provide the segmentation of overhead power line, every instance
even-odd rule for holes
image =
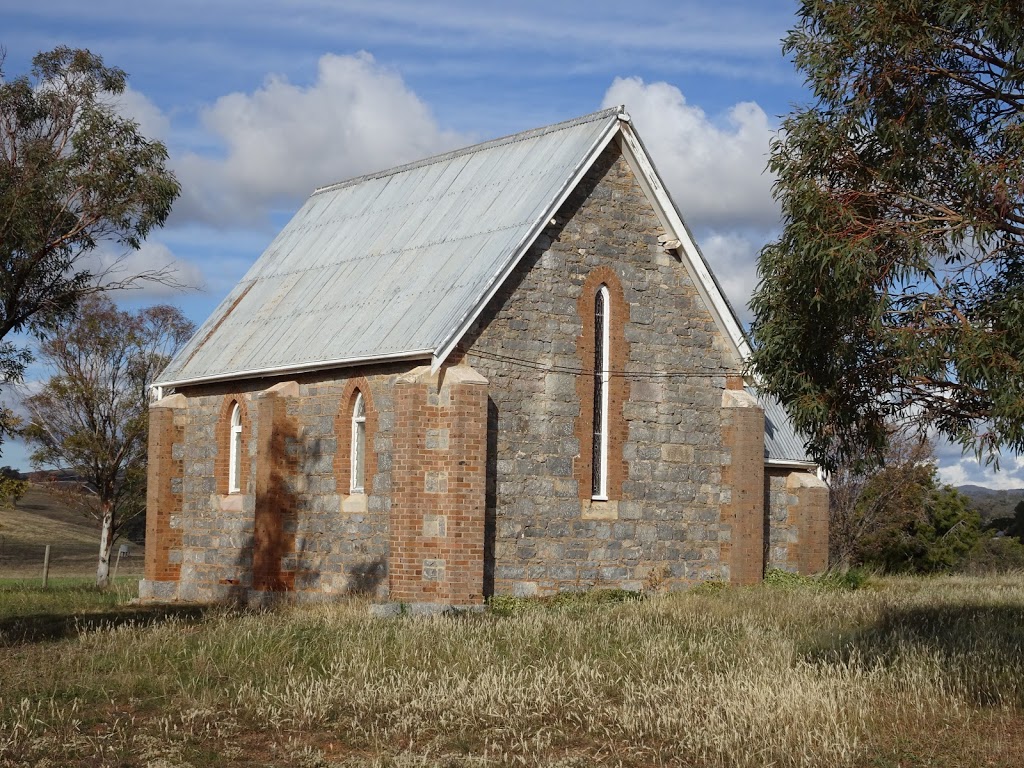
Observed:
[[[540,363],[512,356],[473,349],[467,356],[474,356],[522,368],[547,372],[579,376],[594,376],[596,371],[581,368]],[[706,378],[731,375],[742,375],[742,370],[724,369],[709,369],[701,371],[639,371],[609,370],[608,375],[615,378],[640,379]]]

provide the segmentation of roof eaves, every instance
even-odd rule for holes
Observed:
[[[342,368],[379,363],[400,362],[418,360],[423,361],[431,359],[432,350],[416,350],[412,351],[304,363],[266,368],[261,368],[173,380],[155,382],[152,387],[170,388],[184,386],[237,380],[251,378],[260,378],[313,372],[337,368]]]
[[[810,469],[817,469],[818,465],[812,461],[768,458],[766,457],[764,462],[766,466],[785,468]]]

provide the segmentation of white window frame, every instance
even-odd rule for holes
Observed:
[[[600,377],[601,389],[601,405],[600,444],[595,447],[598,454],[599,466],[598,485],[597,492],[592,494],[592,499],[600,501],[608,500],[608,409],[610,374],[609,366],[610,354],[609,346],[610,342],[610,296],[607,286],[602,284],[595,295],[595,303],[599,294],[602,299],[603,310],[602,321],[602,354],[600,362],[600,370],[595,372]]]
[[[353,407],[351,425],[350,479],[350,494],[363,494],[365,478],[366,422],[365,402],[361,392],[358,392]],[[362,455],[364,478],[357,477],[357,470],[360,456]],[[360,433],[363,437],[360,443]]]
[[[228,493],[239,493],[241,489],[240,482],[240,472],[242,444],[242,429],[240,404],[235,403],[231,413],[229,439],[229,464]]]

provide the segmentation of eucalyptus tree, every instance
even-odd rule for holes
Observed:
[[[40,334],[73,314],[81,298],[95,291],[137,284],[145,279],[174,284],[173,274],[165,269],[145,271],[125,277],[90,266],[89,254],[104,244],[127,253],[139,247],[149,232],[165,223],[180,187],[167,165],[167,150],[161,142],[145,139],[135,122],[118,114],[114,101],[127,85],[124,71],[104,65],[99,55],[62,46],[34,56],[31,72],[6,80],[0,56],[0,385],[20,380],[31,357],[23,342],[12,339],[15,334]],[[0,441],[13,425],[12,413],[0,408]]]
[[[810,436],[810,451],[826,467],[878,457],[883,451],[889,422],[910,420],[990,459],[1001,449],[1024,449],[1024,5],[1016,0],[802,0],[796,24],[782,44],[806,78],[812,102],[788,115],[771,150],[769,168],[778,176],[775,191],[785,221],[781,237],[761,250],[758,283],[752,302],[753,365],[764,389],[782,400],[797,426]]]
[[[78,313],[58,322],[53,332],[40,343],[39,356],[52,373],[39,392],[24,400],[31,419],[24,433],[33,449],[32,460],[37,467],[48,466],[70,471],[75,477],[74,491],[67,494],[99,521],[100,535],[97,585],[106,587],[113,542],[122,525],[145,510],[148,434],[149,386],[193,332],[193,324],[176,308],[162,305],[131,312],[120,310],[104,295],[90,295],[80,300]]]

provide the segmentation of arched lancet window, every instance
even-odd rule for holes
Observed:
[[[242,433],[241,412],[239,404],[235,403],[231,413],[229,443],[229,470],[228,493],[240,493],[241,481],[242,441]]]
[[[351,433],[352,439],[351,454],[350,493],[364,493],[366,434],[366,414],[364,400],[362,394],[357,392],[352,415]]]
[[[609,368],[609,342],[610,304],[607,286],[602,284],[595,295],[594,355],[593,368],[594,373],[592,483],[592,498],[600,500],[607,499],[608,441],[608,396],[610,375]]]

